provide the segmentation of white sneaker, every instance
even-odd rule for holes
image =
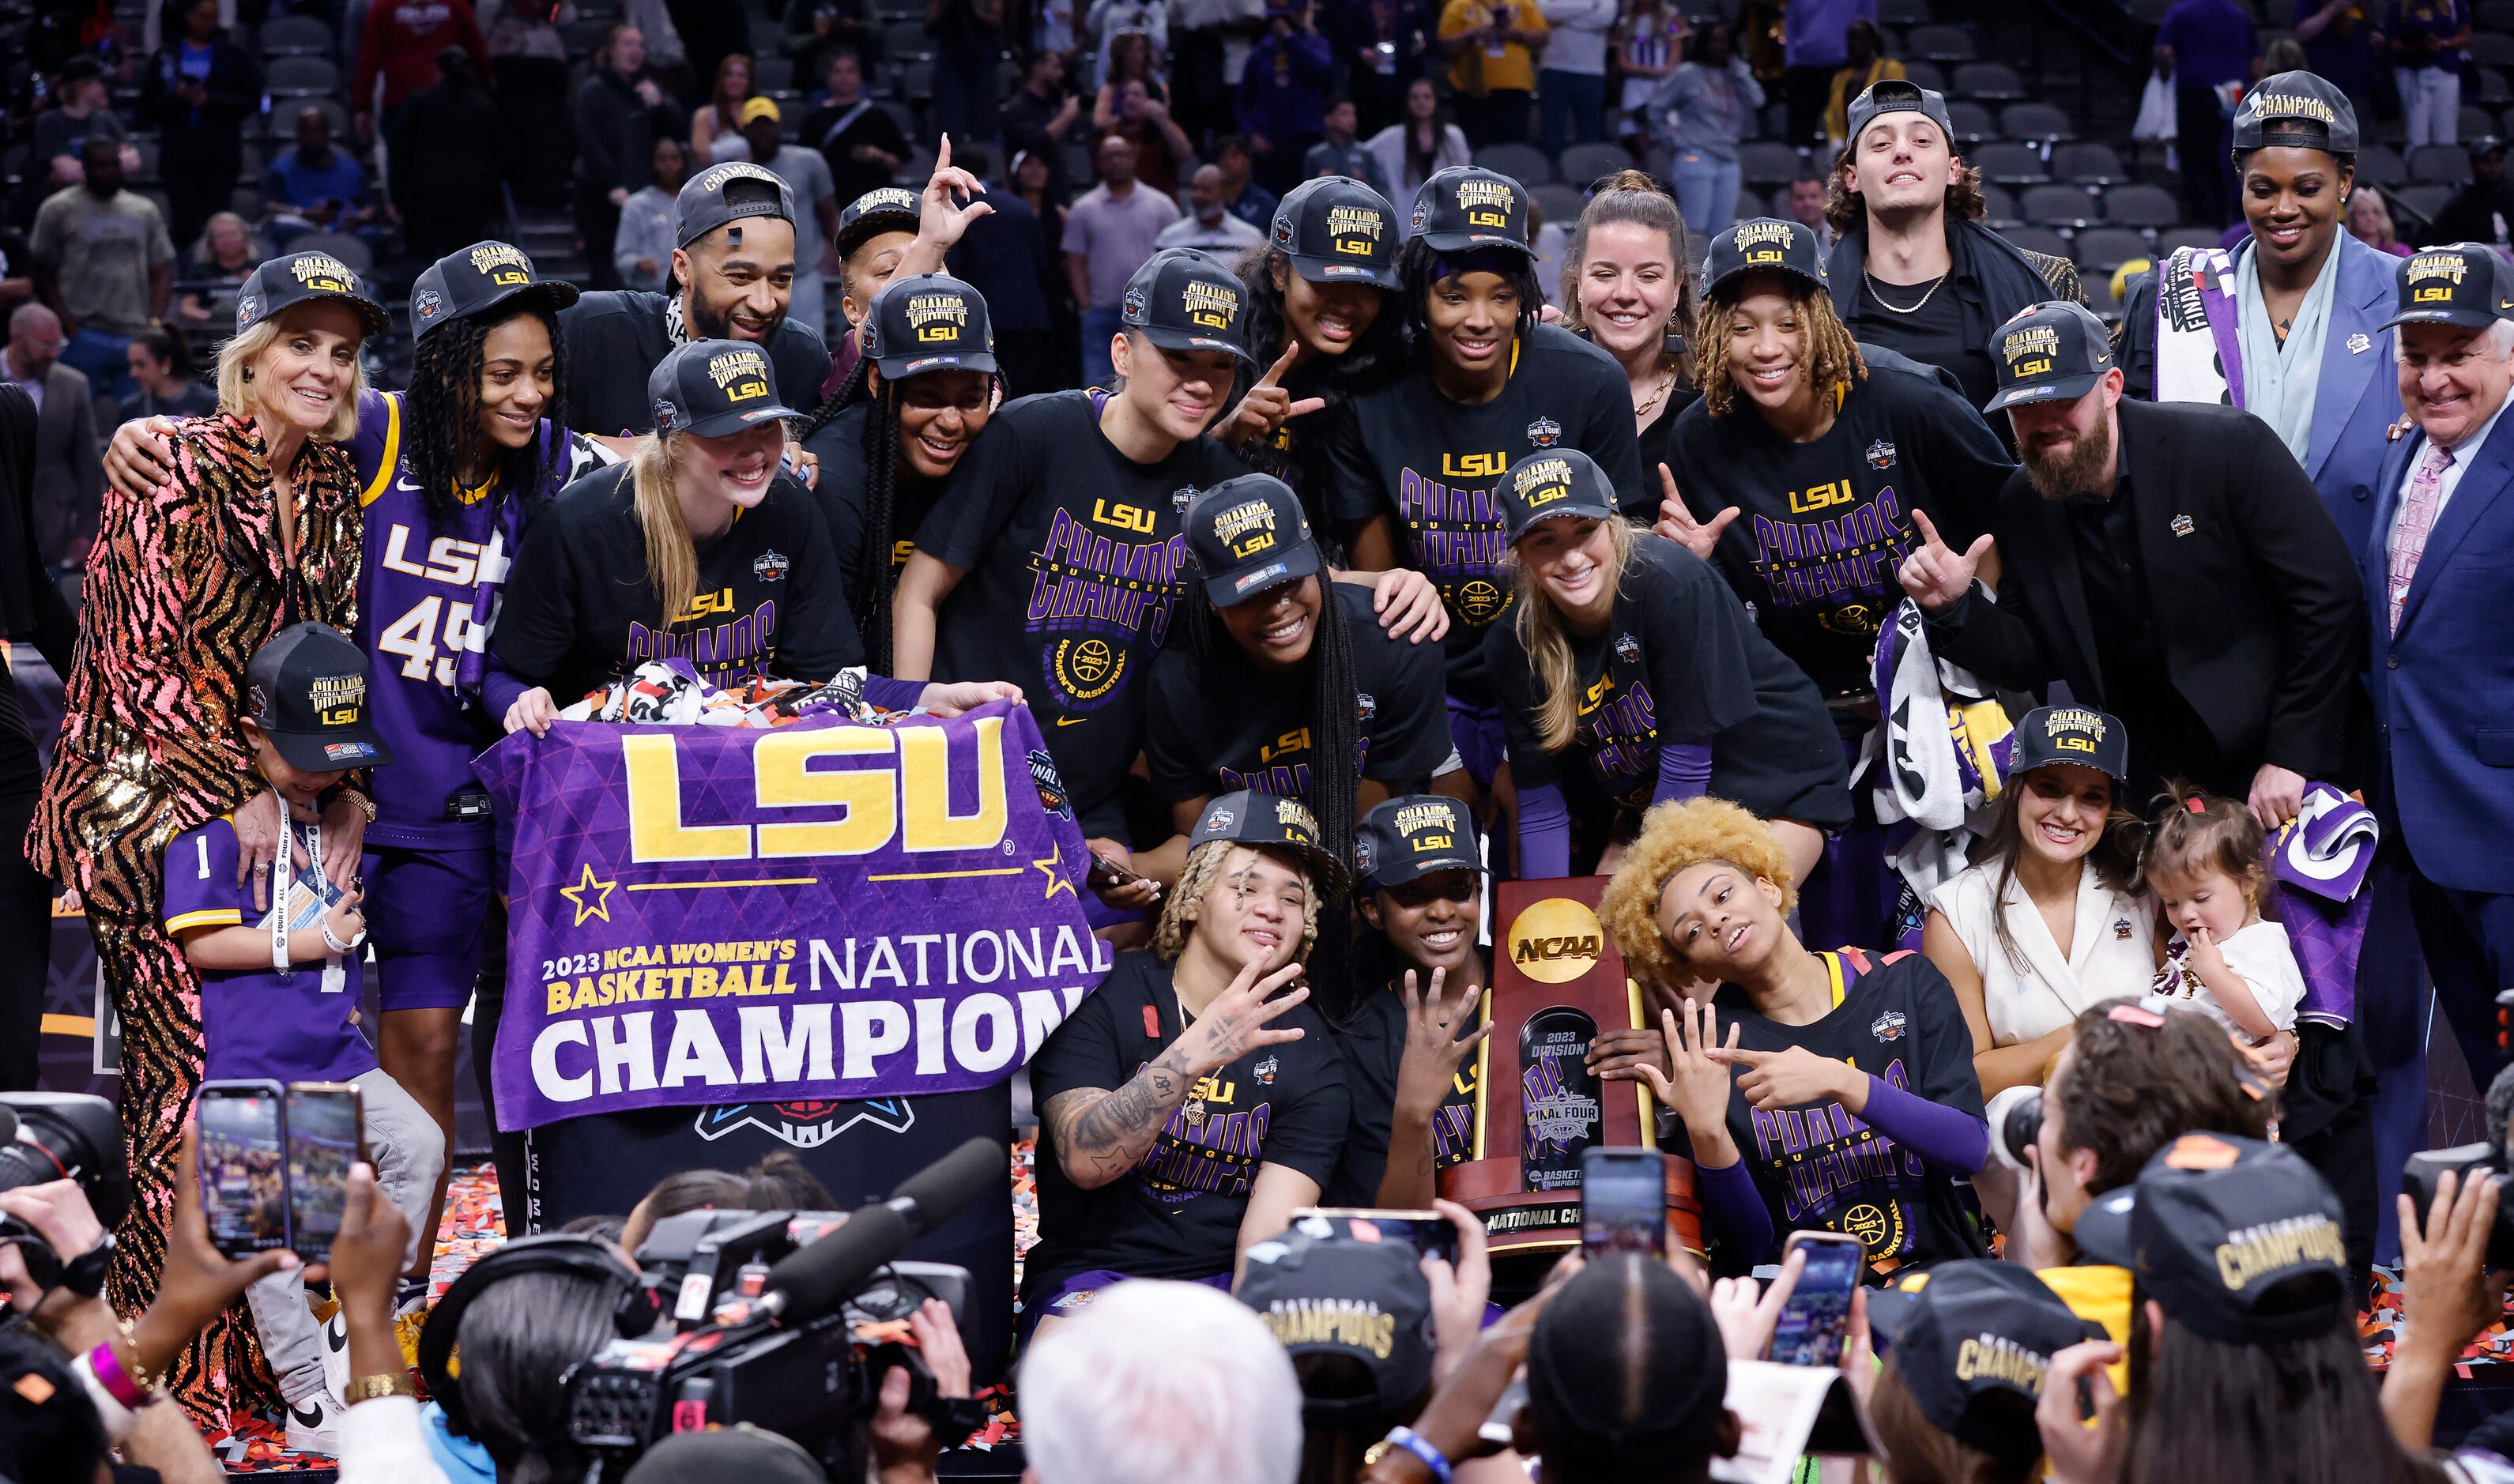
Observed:
[[[329,1394],[319,1392],[303,1401],[287,1403],[286,1448],[293,1453],[339,1457],[339,1423],[347,1410],[342,1402]]]
[[[323,1344],[322,1363],[325,1384],[330,1397],[336,1401],[344,1401],[350,1379],[346,1338],[344,1312],[338,1309],[322,1325],[320,1331]]]

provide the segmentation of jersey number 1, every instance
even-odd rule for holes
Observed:
[[[426,681],[432,678],[437,684],[450,688],[455,684],[456,658],[470,646],[472,605],[461,602],[449,603],[433,594],[420,602],[379,635],[376,642],[379,651],[405,658],[400,672],[407,679]],[[440,656],[436,634],[441,610],[444,622],[442,640],[444,653]]]

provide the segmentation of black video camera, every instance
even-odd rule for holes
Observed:
[[[2413,1199],[2417,1219],[2423,1224],[2436,1197],[2440,1177],[2449,1170],[2457,1174],[2456,1190],[2466,1186],[2471,1179],[2484,1174],[2505,1176],[2505,1158],[2498,1144],[2478,1143],[2410,1154],[2404,1168],[2402,1189]],[[2500,1201],[2484,1262],[2489,1268],[2514,1268],[2514,1197]]]
[[[666,1434],[747,1422],[796,1440],[837,1477],[855,1432],[875,1411],[882,1377],[896,1365],[912,1377],[909,1410],[926,1419],[939,1436],[955,1441],[984,1424],[983,1408],[968,1398],[944,1398],[906,1340],[908,1319],[927,1298],[943,1299],[965,1333],[970,1275],[955,1265],[897,1261],[900,1249],[989,1189],[1001,1190],[1006,1169],[1003,1145],[982,1137],[902,1184],[892,1199],[851,1213],[695,1211],[660,1222],[636,1254],[642,1277],[672,1323],[650,1336],[614,1341],[573,1370],[567,1384],[572,1441],[621,1470]]]
[[[127,1215],[130,1197],[121,1122],[112,1102],[86,1094],[0,1093],[0,1190],[70,1179],[78,1183],[96,1218],[109,1233]],[[0,1216],[0,1245],[17,1245],[30,1276],[39,1287],[53,1288],[61,1276],[61,1259],[31,1227],[14,1218]]]

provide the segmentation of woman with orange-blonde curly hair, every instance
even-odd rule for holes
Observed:
[[[1985,1253],[1975,1206],[1959,1182],[1982,1168],[1989,1138],[1963,1013],[1944,976],[1920,954],[1807,949],[1787,922],[1796,897],[1788,857],[1767,824],[1734,803],[1706,797],[1653,807],[1601,900],[1600,916],[1635,975],[1685,995],[1682,1011],[1662,1010],[1659,1055],[1601,1062],[1601,1076],[1647,1082],[1674,1117],[1662,1119],[1662,1143],[1694,1159],[1717,1271],[1740,1272],[1771,1256],[1776,1232],[1821,1228],[1858,1236],[1873,1271]]]

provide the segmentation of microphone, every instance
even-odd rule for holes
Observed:
[[[875,1270],[894,1260],[912,1239],[930,1231],[991,1188],[1000,1188],[1007,1178],[1007,1153],[1001,1143],[977,1136],[900,1185],[891,1199],[858,1209],[836,1229],[776,1263],[764,1277],[764,1302],[771,1313],[806,1320],[835,1311]]]

